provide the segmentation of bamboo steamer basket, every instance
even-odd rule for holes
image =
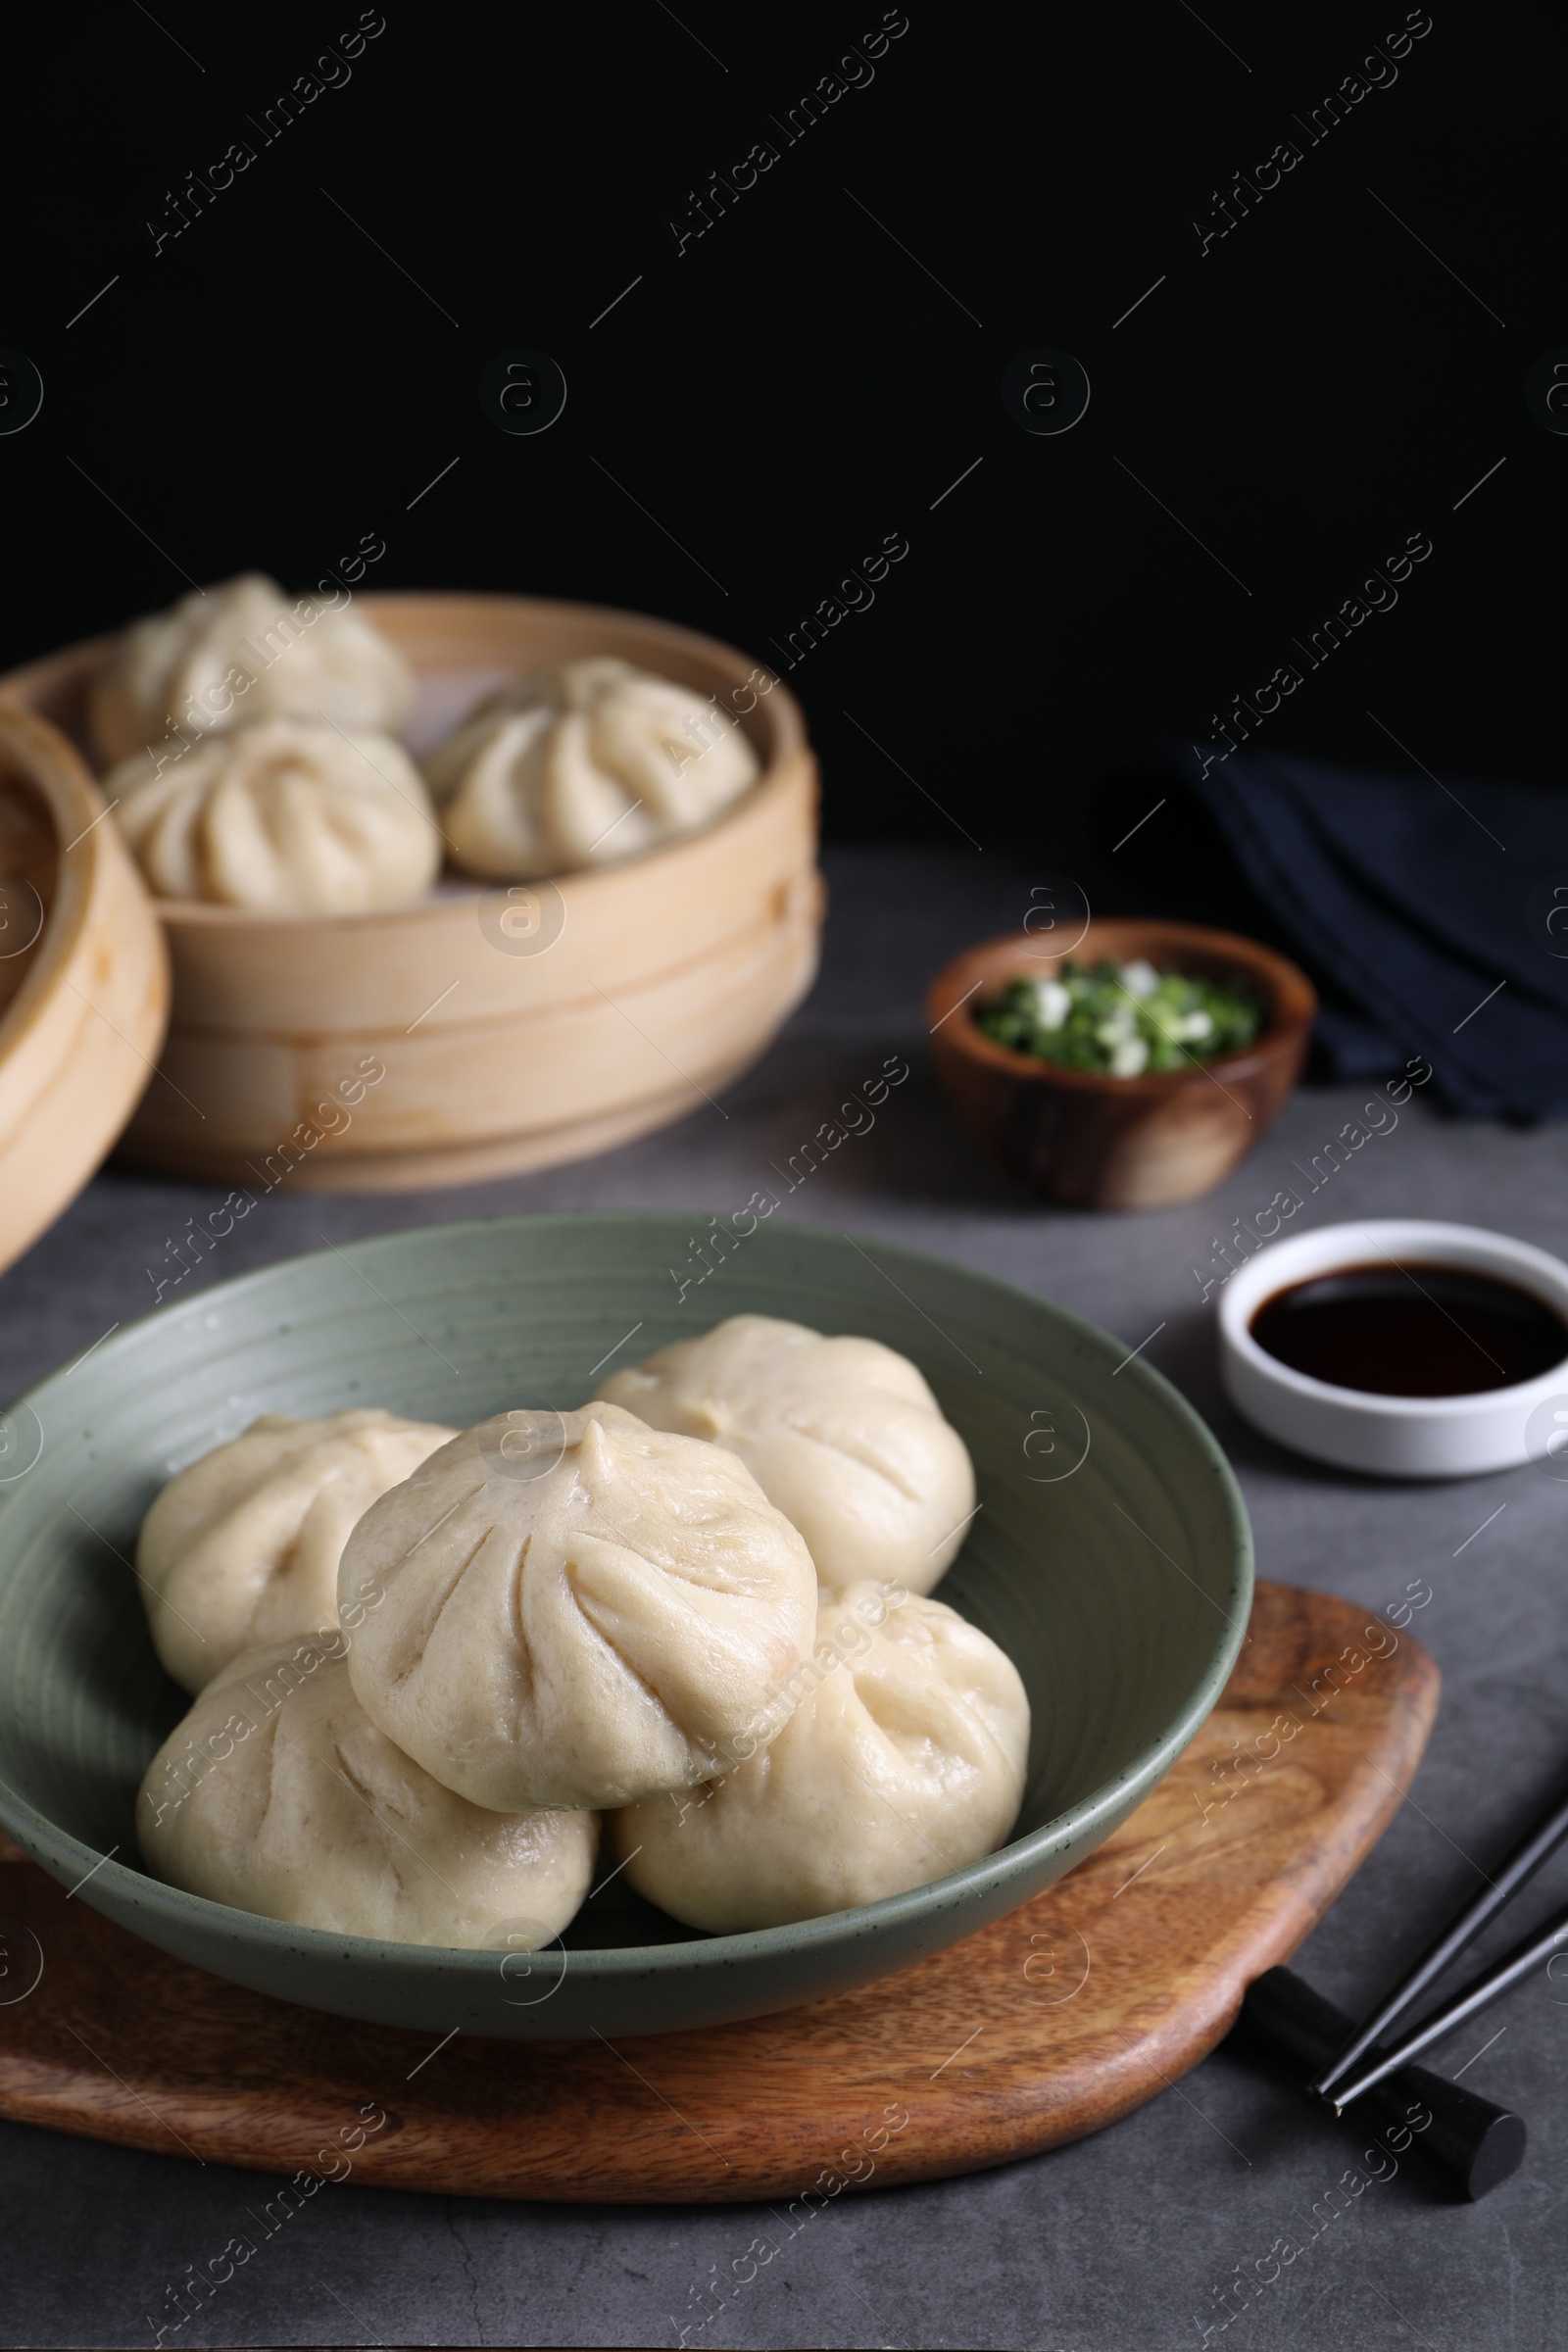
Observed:
[[[106,815],[105,804],[78,755],[55,728],[23,710],[0,705],[0,1266],[9,1265],[56,1218],[103,1160],[153,1074],[169,1005],[169,963],[159,927],[131,858]]]
[[[136,1164],[247,1186],[286,1179],[299,1190],[372,1192],[453,1185],[577,1159],[699,1111],[762,1051],[815,977],[823,903],[816,861],[817,772],[798,704],[781,684],[759,696],[741,722],[762,764],[759,781],[709,829],[623,863],[516,889],[446,880],[434,897],[408,908],[347,917],[276,918],[188,902],[156,902],[172,956],[173,1006],[160,1070],[122,1141],[121,1156]],[[517,672],[586,654],[616,656],[722,700],[762,674],[738,651],[669,623],[587,606],[492,596],[400,594],[362,598],[361,609],[401,650],[420,684],[408,741],[417,756],[442,737],[482,694]],[[82,736],[86,680],[109,647],[106,639],[48,658],[0,681],[0,693]]]

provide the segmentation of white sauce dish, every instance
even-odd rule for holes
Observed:
[[[1549,1467],[1568,1450],[1568,1264],[1540,1249],[1495,1233],[1457,1224],[1395,1219],[1336,1224],[1278,1241],[1231,1275],[1219,1299],[1218,1324],[1223,1386],[1236,1408],[1264,1433],[1302,1454],[1360,1473],[1421,1479],[1469,1477],[1542,1460]],[[1563,1353],[1528,1377],[1502,1379],[1509,1365],[1481,1348],[1492,1369],[1472,1393],[1394,1395],[1319,1378],[1265,1348],[1253,1330],[1262,1309],[1298,1285],[1377,1268],[1401,1274],[1459,1338],[1433,1322],[1437,1343],[1462,1348],[1472,1343],[1422,1279],[1424,1270],[1481,1277],[1547,1310],[1537,1318],[1537,1356],[1553,1320],[1564,1326]],[[1363,1359],[1371,1367],[1380,1336],[1371,1331]]]

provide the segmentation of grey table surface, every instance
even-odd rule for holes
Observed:
[[[1311,2213],[1362,2143],[1223,2050],[1136,2114],[1090,2140],[984,2175],[842,2199],[788,2240],[767,2208],[574,2207],[390,2194],[345,2182],[321,2193],[166,2345],[675,2345],[702,2299],[713,2316],[686,2336],[692,2347],[1040,2346],[1086,2352],[1196,2352],[1239,2265],[1271,2281],[1212,2341],[1231,2351],[1560,2346],[1567,2338],[1568,1988],[1540,1974],[1439,2049],[1432,2062],[1528,2117],[1532,2146],[1523,2171],[1480,2206],[1452,2204],[1411,2166],[1360,2193],[1329,2227]],[[984,1162],[950,1119],[925,1058],[922,985],[949,954],[1019,919],[1017,875],[992,858],[854,849],[832,855],[833,908],[823,979],[762,1062],[723,1098],[663,1134],[585,1164],[455,1193],[356,1200],[278,1194],[241,1225],[191,1286],[345,1237],[506,1210],[638,1205],[732,1211],[890,1051],[908,1053],[915,1070],[873,1128],[826,1162],[781,1212],[897,1240],[1003,1276],[1089,1317],[1146,1351],[1213,1425],[1237,1469],[1255,1527],[1260,1572],[1385,1607],[1419,1579],[1432,1595],[1413,1623],[1445,1675],[1444,1706],[1421,1775],[1378,1849],[1302,1950],[1298,1966],[1343,2007],[1364,2006],[1553,1786],[1568,1756],[1563,1603],[1568,1490],[1533,1468],[1479,1481],[1393,1487],[1318,1469],[1278,1449],[1232,1415],[1217,1388],[1211,1321],[1190,1270],[1236,1213],[1252,1213],[1353,1114],[1367,1090],[1304,1089],[1222,1191],[1188,1207],[1125,1218],[1046,1209]],[[1,2342],[9,2346],[151,2346],[172,2284],[222,2244],[272,2185],[257,2176],[0,2124]],[[9,1395],[151,1303],[151,1268],[215,1192],[110,1172],[0,1282],[0,1392]],[[1568,1255],[1568,1133],[1447,1121],[1419,1096],[1308,1200],[1301,1223],[1404,1213],[1481,1222]],[[1567,1857],[1543,1875],[1501,1941],[1568,1898]],[[1283,2268],[1269,2250],[1282,2238],[1302,2250]]]

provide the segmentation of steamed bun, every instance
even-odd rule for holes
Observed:
[[[155,1646],[167,1671],[189,1691],[199,1691],[241,1651],[258,1643],[333,1629],[339,1622],[337,1578],[340,1555],[354,1523],[374,1499],[402,1481],[455,1433],[445,1427],[405,1420],[379,1409],[356,1409],[315,1420],[265,1414],[238,1436],[185,1466],[159,1494],[142,1524],[135,1562]],[[371,1593],[351,1593],[350,1625],[376,1603]]]
[[[622,858],[709,822],[759,775],[759,760],[733,717],[700,694],[607,657],[567,662],[521,680],[493,697],[425,760],[425,772],[458,862],[477,875],[523,880]]]
[[[358,912],[404,906],[424,895],[440,868],[441,841],[422,781],[407,754],[390,737],[299,718],[281,718],[215,735],[161,765],[139,752],[111,772],[103,790],[153,892],[160,898],[208,901],[277,915]]]
[[[349,1666],[355,1690],[378,1728],[451,1788],[498,1811],[538,1805],[613,1806],[703,1780],[721,1767],[714,1752],[744,1735],[810,1648],[815,1618],[816,1581],[805,1543],[733,1454],[650,1428],[612,1404],[594,1402],[577,1411],[502,1414],[461,1435],[365,1513],[345,1548],[338,1578],[342,1596],[367,1588],[386,1596],[356,1635]]]
[[[916,1594],[930,1592],[956,1553],[975,1506],[974,1476],[967,1450],[913,1363],[888,1348],[863,1338],[826,1337],[793,1322],[743,1314],[726,1320],[701,1338],[672,1345],[607,1380],[598,1394],[660,1428],[709,1440],[740,1456],[769,1498],[804,1535],[823,1586],[836,1587],[860,1579],[895,1581]]]
[[[554,1810],[505,1813],[479,1808],[440,1785],[374,1728],[353,1694],[344,1654],[345,1635],[339,1631],[324,1642],[279,1642],[245,1651],[209,1685],[150,1765],[138,1797],[137,1826],[144,1859],[156,1876],[190,1892],[267,1917],[337,1933],[427,1945],[538,1948],[568,1924],[588,1890],[597,1844],[597,1822],[591,1813]]]
[[[859,1583],[821,1595],[814,1659],[796,1681],[804,1693],[769,1744],[701,1791],[668,1794],[612,1815],[606,1832],[636,1889],[678,1921],[718,1934],[746,1932],[844,1910],[921,1886],[982,1857],[1006,1838],[1024,1790],[1030,1720],[1027,1696],[1014,1666],[993,1642],[938,1600],[892,1597],[880,1587]]]
[[[208,733],[279,716],[313,716],[348,727],[396,733],[408,718],[414,700],[413,678],[395,648],[360,613],[308,595],[292,602],[274,580],[254,572],[180,599],[172,608],[133,622],[117,643],[88,688],[91,730],[102,760],[111,763],[167,741],[173,731]]]

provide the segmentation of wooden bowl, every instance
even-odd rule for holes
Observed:
[[[165,1028],[170,993],[168,957],[152,906],[93,782],[75,752],[54,728],[23,711],[0,706],[0,1267],[10,1264],[66,1206],[105,1157],[152,1075]]]
[[[621,865],[561,876],[509,895],[507,887],[447,881],[432,899],[400,910],[335,917],[276,918],[193,902],[156,902],[172,952],[173,1003],[162,1071],[123,1139],[122,1156],[143,1165],[255,1187],[367,1192],[458,1184],[578,1158],[684,1117],[714,1095],[762,1052],[815,974],[824,894],[815,868],[817,772],[795,698],[780,683],[740,720],[762,764],[760,779],[708,830]],[[360,602],[414,667],[421,690],[409,737],[416,756],[442,737],[482,694],[521,670],[585,654],[614,655],[708,693],[744,698],[761,672],[735,649],[662,621],[580,605],[477,595],[381,595]],[[0,679],[0,698],[43,711],[80,739],[85,686],[107,640],[71,649]]]
[[[1100,1208],[1154,1208],[1193,1200],[1211,1190],[1248,1154],[1272,1122],[1299,1073],[1317,1002],[1308,980],[1291,961],[1241,936],[1173,921],[1092,920],[1071,955],[1080,964],[1144,957],[1155,966],[1224,980],[1241,975],[1269,1006],[1267,1025],[1252,1047],[1210,1063],[1131,1079],[1070,1071],[994,1042],[973,1021],[971,1003],[1019,976],[1051,977],[1066,956],[1041,951],[1038,936],[1005,935],[970,950],[944,968],[930,989],[926,1008],[937,1071],[963,1121],[985,1146],[1035,1189],[1064,1203]]]

